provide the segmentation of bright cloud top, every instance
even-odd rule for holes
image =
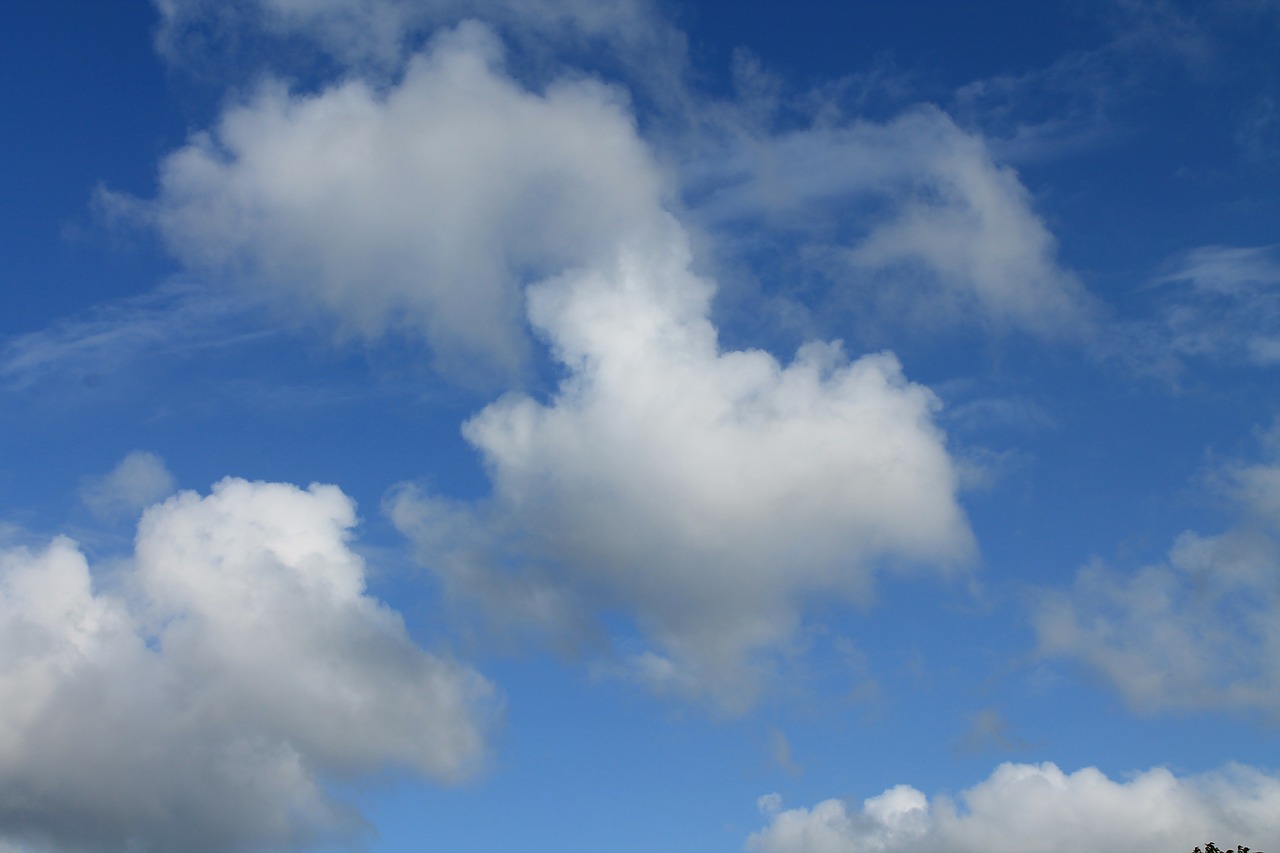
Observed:
[[[362,831],[360,816],[328,795],[324,783],[396,766],[450,781],[469,774],[481,757],[494,691],[477,673],[416,648],[398,615],[365,594],[363,561],[346,546],[354,505],[334,486],[297,487],[227,479],[206,498],[186,491],[147,511],[139,526],[135,560],[111,574],[108,590],[72,541],[61,537],[41,551],[13,549],[0,555],[0,799],[0,835],[69,850],[141,844],[148,849],[218,851],[263,845],[283,848]]]
[[[525,561],[542,565],[547,583],[604,607],[625,606],[660,652],[639,658],[642,674],[662,688],[742,706],[759,686],[752,655],[774,651],[795,630],[805,596],[828,592],[851,599],[866,597],[876,565],[900,561],[952,565],[971,557],[975,546],[956,497],[959,478],[932,417],[938,402],[926,388],[908,382],[891,354],[875,354],[850,362],[836,344],[808,343],[786,367],[762,351],[722,352],[708,315],[713,286],[691,274],[683,234],[672,222],[662,234],[622,249],[614,267],[550,279],[529,291],[530,318],[571,373],[546,405],[520,393],[506,396],[465,424],[464,435],[484,456],[495,488],[486,524],[516,537]],[[402,495],[391,511],[407,533],[437,536],[447,506]],[[448,565],[449,559],[427,550],[430,565]],[[475,566],[455,570],[474,579]]]
[[[226,111],[214,132],[196,136],[162,164],[160,197],[147,208],[177,255],[195,268],[224,270],[304,306],[322,305],[347,332],[373,337],[391,330],[423,332],[447,370],[474,371],[477,363],[511,374],[526,360],[522,284],[570,267],[598,263],[620,233],[629,233],[660,209],[662,183],[618,91],[591,80],[565,80],[536,95],[513,84],[500,72],[500,45],[485,27],[471,22],[437,38],[430,51],[413,59],[399,84],[383,92],[355,79],[311,95],[292,95],[279,85],[267,84],[252,101]]]
[[[1081,850],[1181,850],[1208,839],[1240,839],[1243,844],[1276,838],[1280,828],[1280,780],[1243,766],[1232,766],[1219,773],[1181,778],[1162,768],[1136,774],[1126,781],[1115,781],[1091,767],[1067,775],[1052,763],[1036,765],[1005,763],[986,780],[962,792],[956,800],[940,795],[930,802],[922,792],[903,784],[864,801],[860,809],[840,800],[828,800],[813,807],[781,810],[777,794],[761,798],[761,808],[770,818],[769,826],[751,836],[746,847],[754,853],[1076,853]]]

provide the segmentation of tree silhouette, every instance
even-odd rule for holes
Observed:
[[[1207,842],[1203,850],[1200,846],[1195,847],[1193,853],[1231,853],[1230,849],[1224,850],[1220,849],[1212,842]],[[1245,846],[1237,845],[1236,849],[1236,853],[1250,853],[1250,848]],[[1253,851],[1253,853],[1263,853],[1263,851]]]

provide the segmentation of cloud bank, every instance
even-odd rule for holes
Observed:
[[[858,805],[831,799],[810,808],[782,809],[777,794],[760,798],[761,809],[771,820],[767,827],[751,835],[745,847],[754,853],[1076,853],[1081,850],[1181,850],[1208,839],[1230,839],[1249,846],[1276,838],[1280,828],[1280,779],[1244,766],[1232,765],[1217,773],[1179,777],[1162,767],[1133,775],[1125,781],[1114,781],[1093,767],[1066,774],[1052,763],[1037,764],[1001,764],[988,779],[964,791],[955,799],[940,795],[931,800],[910,785],[899,785]]]
[[[346,545],[355,517],[352,502],[333,486],[296,487],[226,479],[204,497],[185,491],[148,510],[140,522],[133,561],[92,569],[73,541],[60,536],[42,550],[14,549],[0,553],[0,836],[42,850],[194,850],[296,849],[328,839],[356,837],[365,830],[360,816],[331,795],[326,785],[397,767],[448,781],[472,773],[485,752],[485,729],[493,711],[493,688],[474,671],[416,647],[397,614],[365,594],[363,562]]]

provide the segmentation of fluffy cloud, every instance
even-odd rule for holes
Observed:
[[[925,106],[884,124],[861,121],[835,126],[823,125],[780,135],[736,136],[730,146],[688,170],[695,214],[712,226],[764,223],[768,228],[800,229],[825,259],[826,274],[840,285],[860,291],[858,301],[930,327],[960,321],[1024,330],[1049,337],[1078,336],[1088,333],[1097,307],[1075,277],[1057,264],[1055,240],[1032,208],[1030,197],[1013,170],[996,164],[982,139],[963,131],[939,109]],[[814,211],[825,212],[815,226]],[[770,239],[763,229],[757,239]]]
[[[112,518],[136,513],[174,492],[176,483],[160,457],[150,452],[132,451],[107,475],[87,479],[80,488],[80,498],[94,515],[103,518]]]
[[[1260,710],[1273,716],[1280,714],[1280,593],[1274,581],[1280,570],[1280,462],[1230,466],[1224,478],[1242,506],[1241,522],[1219,535],[1209,537],[1189,530],[1178,537],[1165,561],[1127,574],[1096,561],[1081,569],[1069,590],[1043,590],[1034,617],[1041,655],[1079,660],[1111,681],[1133,707],[1148,711],[1166,708],[1223,708]]]
[[[941,795],[930,801],[917,789],[902,784],[863,802],[860,808],[840,800],[828,800],[813,807],[781,810],[777,794],[761,798],[761,807],[770,818],[770,825],[751,836],[746,847],[756,853],[1075,853],[1080,850],[1109,849],[1180,850],[1206,839],[1224,839],[1249,845],[1275,838],[1280,829],[1280,779],[1237,764],[1217,773],[1179,778],[1162,767],[1134,775],[1126,781],[1114,781],[1093,767],[1066,774],[1050,762],[1038,765],[1002,764],[988,779],[962,792],[956,801]]]
[[[477,673],[415,647],[397,614],[365,594],[363,562],[346,545],[355,509],[334,486],[295,487],[227,479],[205,498],[186,491],[147,511],[139,525],[135,558],[122,569],[93,571],[73,542],[59,537],[42,550],[13,549],[0,554],[0,835],[42,849],[47,844],[62,850],[150,849],[210,851],[299,847],[326,837],[355,835],[364,829],[359,815],[330,796],[325,783],[396,766],[450,781],[469,773],[484,753],[483,726],[492,704],[492,688]]]
[[[350,333],[372,337],[396,329],[423,333],[446,365],[458,371],[474,370],[477,362],[509,373],[518,370],[526,354],[522,284],[570,267],[598,264],[620,233],[630,233],[661,209],[662,181],[617,90],[583,79],[560,81],[538,95],[520,88],[500,73],[500,46],[487,29],[471,22],[441,36],[408,66],[400,83],[384,91],[354,79],[312,95],[293,95],[277,84],[266,84],[251,101],[226,111],[214,132],[198,134],[162,163],[159,198],[145,206],[176,254],[193,268],[222,270],[308,307],[319,303]]]
[[[504,564],[493,541],[475,546],[477,528],[504,531],[526,564],[543,567],[518,581],[544,590],[552,614],[577,599],[626,609],[657,648],[636,658],[639,673],[660,688],[713,698],[731,708],[748,703],[758,686],[762,658],[792,636],[804,598],[817,594],[864,598],[878,566],[897,563],[958,564],[973,554],[972,537],[956,498],[957,474],[932,417],[938,402],[927,389],[906,381],[894,356],[882,352],[850,361],[837,344],[809,343],[785,366],[763,351],[721,351],[708,315],[713,286],[691,274],[683,232],[671,222],[664,231],[623,248],[613,268],[569,274],[538,284],[529,293],[530,317],[570,373],[549,403],[510,393],[467,422],[463,434],[482,453],[495,488],[479,525],[464,510],[403,492],[392,505],[393,518],[423,545],[427,562],[487,593],[497,582],[475,563]]]

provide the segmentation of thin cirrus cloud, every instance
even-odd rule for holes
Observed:
[[[1155,281],[1153,288],[1161,297],[1160,320],[1164,345],[1175,352],[1190,357],[1224,358],[1265,366],[1280,364],[1280,335],[1275,331],[1280,320],[1280,257],[1275,246],[1242,247],[1224,246],[1204,246],[1185,252],[1169,262],[1170,269]]]
[[[1181,849],[1204,838],[1272,839],[1280,829],[1280,779],[1246,767],[1231,765],[1216,773],[1179,777],[1162,767],[1135,774],[1123,781],[1113,780],[1093,767],[1066,774],[1053,764],[1001,764],[987,779],[963,791],[956,799],[940,795],[931,800],[910,785],[899,785],[858,805],[831,799],[809,808],[782,809],[779,795],[765,795],[759,803],[770,824],[749,837],[746,848],[753,853],[961,853],[1071,853],[1083,849]]]
[[[1280,599],[1273,581],[1280,568],[1280,463],[1276,462],[1274,433],[1269,441],[1273,453],[1258,463],[1229,465],[1221,476],[1241,508],[1238,523],[1216,536],[1187,531],[1176,538],[1165,561],[1127,573],[1096,560],[1079,570],[1070,588],[1040,590],[1033,617],[1040,655],[1076,662],[1102,675],[1136,709],[1147,713],[1171,709],[1226,709],[1258,712],[1273,718],[1280,716]]]
[[[79,315],[63,319],[43,329],[12,337],[0,345],[0,385],[20,392],[80,383],[87,387],[127,376],[136,365],[161,357],[167,359],[225,349],[249,340],[279,333],[258,321],[261,307],[256,299],[236,296],[187,281],[174,280],[145,293],[101,305]]]
[[[62,850],[141,849],[291,849],[335,838],[355,839],[366,831],[360,814],[328,793],[329,781],[352,780],[393,766],[450,782],[470,775],[486,754],[486,731],[496,709],[493,687],[475,671],[416,647],[397,614],[365,593],[363,561],[346,544],[355,518],[352,502],[333,486],[296,487],[227,479],[205,497],[187,491],[149,509],[139,524],[135,555],[124,565],[91,567],[74,542],[62,536],[40,549],[10,549],[0,554],[0,791],[0,835]]]

